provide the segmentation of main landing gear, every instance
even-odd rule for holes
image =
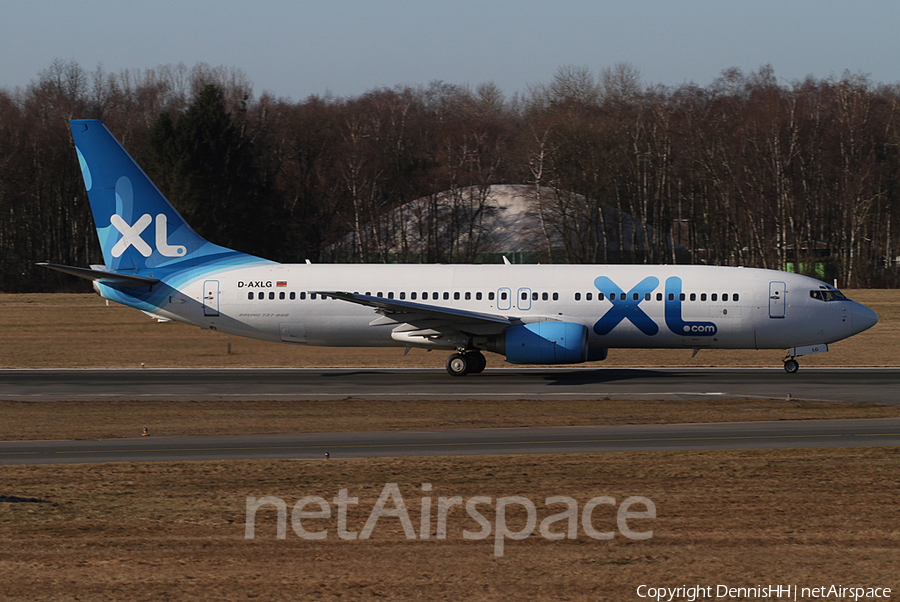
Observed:
[[[463,376],[469,374],[477,374],[483,372],[486,366],[486,359],[480,351],[471,351],[462,353],[456,353],[450,356],[446,363],[447,372],[451,375],[456,376]]]

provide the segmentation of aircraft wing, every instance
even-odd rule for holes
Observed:
[[[409,324],[424,329],[429,329],[438,332],[449,330],[481,335],[500,333],[514,321],[504,316],[445,307],[436,306],[404,300],[389,299],[355,293],[335,291],[311,291],[317,294],[373,308],[378,313],[384,317],[371,322],[371,325],[395,323],[400,324]]]

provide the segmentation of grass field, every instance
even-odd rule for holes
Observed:
[[[316,461],[250,461],[0,467],[0,600],[579,600],[638,600],[638,585],[677,587],[685,585],[748,587],[763,585],[889,587],[900,592],[900,504],[900,449],[844,449],[372,459]],[[777,400],[633,401],[460,401],[211,402],[200,399],[189,402],[128,401],[31,403],[0,402],[0,439],[135,437],[144,426],[163,435],[413,429],[574,424],[608,424],[896,416],[896,407]],[[131,309],[110,306],[93,295],[0,295],[0,367],[138,367],[353,366],[442,366],[446,354],[389,350],[304,348],[245,340],[175,324],[160,324]],[[346,541],[336,537],[334,519],[305,519],[307,529],[329,531],[325,540],[300,539],[290,528],[291,507],[311,494],[330,501],[344,488],[360,502],[348,509],[348,527],[360,531],[385,483],[398,483],[418,535],[423,497],[431,497],[434,515],[439,497],[524,496],[535,503],[539,521],[565,508],[543,503],[550,496],[571,496],[581,506],[595,496],[644,496],[656,504],[657,518],[632,520],[633,530],[654,530],[649,540],[593,540],[578,522],[577,539],[552,541],[535,534],[521,541],[506,541],[504,557],[494,557],[493,539],[465,540],[461,532],[481,528],[459,505],[448,513],[446,539],[431,538],[407,540],[397,518],[381,517],[371,539]],[[891,291],[858,291],[851,294],[877,311],[882,319],[871,331],[834,345],[828,354],[803,358],[803,365],[898,365],[900,309]],[[612,351],[607,365],[778,365],[779,352],[702,352],[692,361],[689,351]],[[271,506],[258,511],[255,540],[244,539],[246,497],[278,496],[288,504],[287,538],[276,538],[276,514]],[[592,521],[599,531],[616,529],[615,509],[600,505]],[[525,514],[512,512],[506,518],[511,531],[523,528]],[[491,525],[498,519],[490,506],[478,506]]]
[[[140,400],[69,401],[52,403],[3,401],[0,392],[0,440],[89,439],[138,436],[145,427],[155,436],[195,436],[247,434],[450,429],[465,428],[501,428],[619,424],[649,424],[897,417],[898,407],[847,403],[776,399],[630,400],[601,399],[591,400],[412,400],[394,401],[377,400],[293,401],[267,400],[239,401],[195,401],[183,402]]]
[[[639,600],[635,589],[642,584],[673,587],[692,585],[742,587],[768,585],[883,587],[900,588],[900,506],[896,502],[900,471],[900,452],[896,449],[837,449],[452,458],[369,459],[349,461],[260,461],[3,467],[2,494],[42,499],[49,503],[0,503],[0,581],[3,600],[563,600],[606,601]],[[618,533],[609,541],[589,539],[579,523],[576,540],[551,541],[539,536],[504,543],[504,557],[494,557],[492,540],[465,540],[461,531],[479,531],[479,525],[458,505],[448,513],[446,539],[406,540],[397,518],[381,517],[369,540],[339,540],[334,519],[306,519],[302,526],[312,531],[328,530],[325,540],[303,540],[290,529],[290,508],[304,496],[317,495],[330,502],[343,488],[360,503],[349,507],[347,526],[360,532],[385,483],[397,483],[418,536],[423,497],[432,497],[432,518],[439,497],[523,496],[536,503],[538,522],[566,507],[544,505],[547,496],[571,496],[581,507],[595,496],[613,496],[618,504],[629,496],[646,496],[656,505],[657,518],[629,521],[631,530],[654,532],[649,540],[631,541]],[[280,496],[289,511],[286,539],[277,539],[274,507],[259,510],[254,540],[244,539],[246,497]],[[613,507],[601,506],[594,512],[592,525],[599,531],[617,530]],[[523,529],[523,513],[506,516],[509,530]],[[497,521],[490,505],[478,506],[492,526]],[[422,483],[432,484],[431,493],[422,492]],[[557,523],[553,531],[564,532],[566,525]]]

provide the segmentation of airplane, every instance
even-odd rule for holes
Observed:
[[[576,364],[606,359],[609,349],[662,348],[707,349],[788,349],[783,361],[786,372],[797,373],[799,356],[828,351],[828,345],[873,327],[879,318],[871,309],[844,296],[835,286],[809,277],[775,270],[697,265],[514,265],[509,263],[486,265],[282,264],[212,244],[196,234],[100,120],[71,120],[70,125],[105,264],[86,268],[46,263],[38,264],[90,280],[101,297],[142,311],[161,320],[173,320],[216,331],[276,342],[315,346],[389,347],[434,349],[451,351],[445,367],[455,377],[485,371],[485,352],[500,354],[511,364]]]

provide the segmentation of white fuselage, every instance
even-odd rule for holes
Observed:
[[[815,298],[810,291],[838,291],[816,279],[772,270],[704,266],[572,265],[447,265],[275,264],[207,272],[177,286],[162,279],[171,288],[164,302],[150,308],[129,297],[126,290],[100,286],[102,296],[145,310],[152,314],[205,328],[265,340],[323,346],[410,346],[459,349],[459,341],[444,337],[403,337],[403,320],[382,318],[374,308],[322,296],[321,292],[343,291],[392,300],[504,317],[517,324],[552,321],[582,324],[588,328],[590,348],[784,348],[835,342],[871,326],[877,318],[865,306],[844,298]],[[474,328],[474,347],[488,348]]]

